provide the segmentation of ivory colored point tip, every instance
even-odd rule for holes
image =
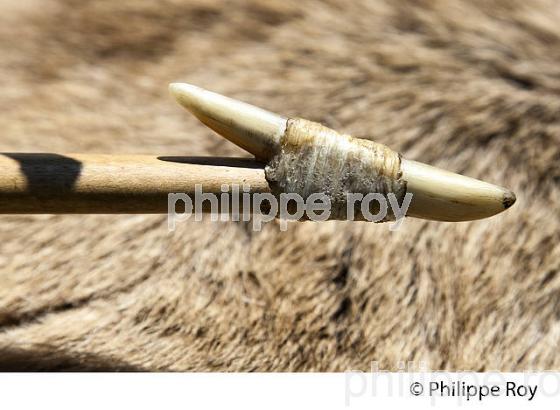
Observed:
[[[278,115],[246,103],[185,83],[172,83],[169,87],[170,92],[182,106],[188,110],[206,125],[221,135],[245,150],[253,154],[256,158],[265,160],[271,158],[280,146],[280,139],[285,132],[287,119]]]
[[[403,159],[401,167],[403,177],[407,182],[407,192],[414,194],[406,215],[428,219],[446,221],[464,221],[480,219],[492,216],[499,213],[512,206],[515,202],[516,198],[514,193],[504,188],[472,178],[414,161]]]

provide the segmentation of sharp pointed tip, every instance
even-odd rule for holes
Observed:
[[[278,148],[280,139],[285,130],[287,120],[283,117],[243,102],[221,95],[187,83],[170,83],[169,88],[170,92],[180,104],[194,115],[202,122],[222,136],[261,159],[269,159]]]
[[[427,219],[450,221],[464,221],[480,219],[495,215],[511,207],[516,199],[515,194],[507,189],[485,182],[414,161],[402,160],[403,177],[407,182],[407,191],[413,194],[409,210],[409,215]]]
[[[178,103],[196,115],[195,109],[197,105],[197,98],[203,98],[203,93],[205,90],[190,84],[186,83],[170,83],[168,88],[171,95],[175,98]]]
[[[168,87],[170,92],[172,93],[176,91],[176,90],[180,85],[180,83],[170,83]]]
[[[169,84],[169,89],[173,91],[184,90],[191,90],[195,89],[202,90],[201,88],[188,83],[176,82],[174,82]]]
[[[178,95],[181,89],[182,84],[180,83],[170,83],[168,87],[170,94],[174,96],[175,98]]]
[[[516,201],[516,196],[512,191],[506,190],[503,197],[503,203],[504,209],[507,209],[511,207]]]

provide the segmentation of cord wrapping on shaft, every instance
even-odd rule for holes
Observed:
[[[330,219],[346,220],[348,209],[348,194],[361,194],[378,193],[386,198],[389,193],[393,193],[400,204],[406,193],[406,182],[402,179],[400,155],[382,144],[341,134],[318,123],[300,119],[289,119],[285,133],[281,140],[281,149],[269,162],[265,169],[265,174],[274,194],[289,193],[297,193],[306,201],[312,193],[324,193],[329,198],[331,205]],[[360,203],[353,203],[354,213],[358,219],[363,219]],[[370,201],[370,213],[377,214],[379,207],[379,201]],[[384,220],[392,220],[392,215],[388,214]]]

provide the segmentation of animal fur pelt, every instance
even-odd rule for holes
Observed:
[[[385,143],[405,156],[513,189],[519,199],[513,208],[496,217],[471,223],[443,223],[409,219],[394,233],[386,225],[355,222],[291,223],[285,233],[274,222],[255,233],[250,224],[184,221],[175,232],[168,232],[166,216],[0,216],[0,369],[7,370],[339,371],[376,368],[400,370],[405,362],[431,369],[476,370],[560,369],[560,23],[560,8],[557,1],[533,0],[419,1],[163,0],[2,0],[0,7],[0,67],[1,151],[113,153],[238,156],[244,152],[212,132],[179,107],[167,93],[168,82],[186,81],[287,115],[318,121],[339,131]]]

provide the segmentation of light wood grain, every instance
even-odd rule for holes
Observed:
[[[43,213],[49,214],[118,213],[164,213],[168,211],[167,198],[169,193],[184,193],[193,196],[196,184],[201,184],[204,192],[220,193],[222,184],[250,185],[250,193],[270,191],[264,173],[264,165],[249,159],[232,158],[180,157],[141,155],[52,154],[4,153],[0,155],[0,214]]]

